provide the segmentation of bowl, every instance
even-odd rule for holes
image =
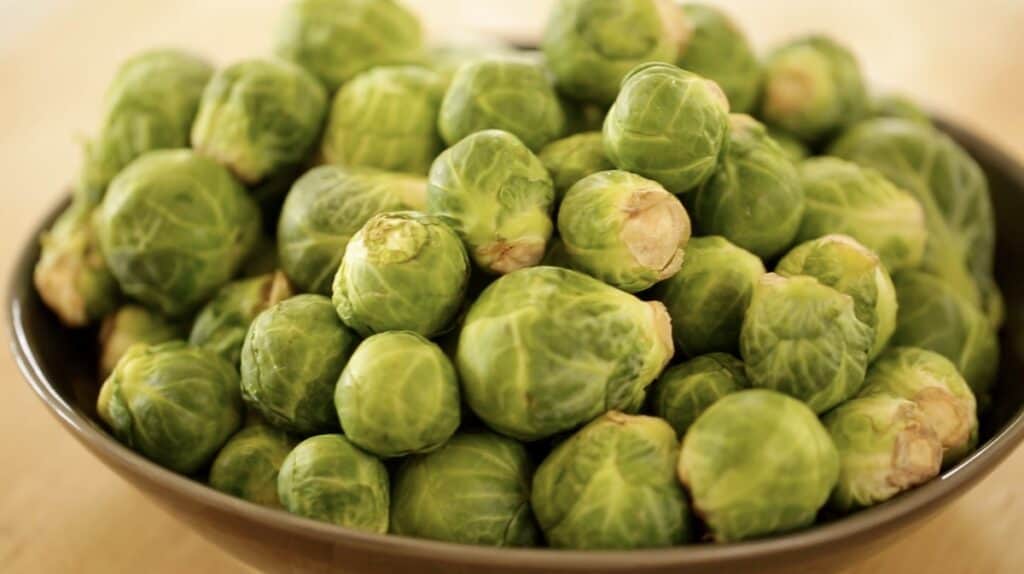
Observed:
[[[650,574],[676,572],[698,574],[723,572],[764,574],[842,565],[850,566],[919,526],[993,470],[1024,438],[1024,277],[1024,235],[1015,228],[1024,213],[1024,167],[982,139],[946,121],[941,125],[977,159],[989,177],[998,226],[997,279],[1006,297],[1008,321],[1002,333],[1002,366],[992,405],[981,420],[981,446],[975,453],[931,482],[876,507],[799,532],[757,541],[717,545],[705,544],[653,550],[602,552],[477,547],[366,533],[302,518],[235,499],[161,467],[120,445],[99,422],[94,407],[98,389],[96,336],[93,330],[72,331],[64,328],[38,297],[32,285],[32,268],[38,257],[38,232],[48,227],[63,206],[54,210],[26,242],[12,278],[8,304],[13,353],[26,380],[48,409],[77,440],[114,471],[215,544],[260,570],[278,572],[345,572],[349,574],[376,574],[396,572],[443,573],[535,574],[565,572]]]

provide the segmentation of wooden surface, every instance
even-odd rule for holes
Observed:
[[[4,278],[30,227],[56,199],[78,165],[78,138],[92,129],[103,90],[117,62],[138,48],[156,45],[188,45],[222,62],[266,51],[269,29],[282,0],[78,0],[0,0],[0,259]],[[10,573],[73,572],[155,572],[247,572],[245,568],[154,506],[94,459],[57,424],[25,385],[6,351],[0,360],[0,465],[0,570]],[[1024,55],[1019,32],[1024,28],[1024,3],[1013,0],[988,0],[980,3],[914,0],[897,4],[876,0],[844,4],[806,0],[787,2],[723,1],[737,13],[760,47],[796,32],[824,29],[855,45],[873,82],[912,93],[930,106],[971,126],[1024,158]],[[1024,450],[1019,450],[1000,469],[926,527],[849,573],[1013,574],[1024,570]],[[505,28],[526,36],[546,9],[547,0],[421,0],[410,4],[431,8],[424,19],[435,31],[464,17],[483,30]]]

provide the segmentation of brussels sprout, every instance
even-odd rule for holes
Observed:
[[[855,395],[862,386],[873,339],[872,329],[857,318],[853,299],[811,277],[784,277],[773,273],[763,276],[755,289],[741,331],[740,346],[747,373],[753,386],[777,390],[802,400],[816,413],[822,413]]]
[[[158,313],[139,305],[126,304],[104,318],[99,331],[100,356],[99,363],[100,376],[105,379],[113,371],[120,359],[130,347],[138,343],[154,345],[180,339],[184,333],[183,325],[171,321]]]
[[[725,12],[713,6],[700,3],[685,3],[681,8],[692,32],[677,63],[680,67],[715,81],[727,96],[732,110],[738,113],[746,113],[752,110],[759,94],[761,78],[760,63],[744,32]]]
[[[365,169],[352,169],[335,166],[322,166],[313,169],[297,181],[285,201],[278,228],[278,250],[281,267],[288,277],[299,290],[326,295],[331,293],[332,281],[350,239],[370,218],[379,213],[409,209],[421,209],[425,206],[426,184],[424,179]]]
[[[722,235],[738,246],[766,259],[779,254],[792,244],[799,230],[805,207],[805,198],[796,167],[774,140],[769,137],[763,125],[749,116],[736,114],[729,117],[731,127],[730,142],[712,178],[702,185],[693,198],[687,198],[699,231],[703,235]]]
[[[870,116],[876,118],[881,117],[900,118],[928,125],[933,124],[927,112],[914,101],[908,97],[900,94],[887,94],[873,99],[870,106]]]
[[[111,180],[125,167],[140,155],[152,150],[188,147],[191,128],[202,93],[213,72],[208,62],[189,53],[173,50],[152,50],[133,56],[121,65],[106,93],[99,135],[85,146],[85,159],[75,192],[77,199],[87,205],[99,204]]]
[[[811,35],[788,42],[770,54],[765,64],[763,95],[759,114],[765,122],[808,142],[814,142],[829,136],[865,114],[867,106],[867,96],[863,77],[857,59],[847,48],[824,36]]]
[[[377,215],[370,219],[348,244],[333,285],[333,301],[339,316],[351,328],[364,335],[391,330],[409,330],[431,337],[445,330],[460,308],[470,274],[469,258],[458,235],[438,218],[414,212],[391,212]]]
[[[611,162],[619,168],[659,181],[671,192],[679,194],[698,187],[713,175],[721,152],[727,143],[729,129],[728,102],[716,83],[668,64],[653,63],[637,67],[624,79],[622,90],[605,119],[603,132],[606,152]]]
[[[559,0],[555,5],[544,33],[543,48],[547,63],[555,77],[560,91],[578,100],[607,105],[614,101],[624,77],[636,66],[650,61],[675,62],[686,40],[687,28],[681,11],[669,0]]]
[[[332,92],[361,72],[379,66],[412,63],[422,59],[423,35],[419,19],[396,0],[292,0],[285,9],[274,36],[274,52],[277,56],[297,63],[314,75]]]
[[[212,463],[209,476],[209,482],[212,487],[220,491],[245,500],[269,507],[280,507],[277,486],[279,471],[285,459],[295,445],[295,441],[284,432],[265,424],[244,427],[226,443]]]
[[[288,455],[280,469],[277,485],[280,502],[288,511],[301,516],[355,529],[384,534],[387,530],[389,517],[389,481],[386,468],[378,459],[360,450],[340,434],[326,434],[312,437],[301,442]]]
[[[816,278],[821,283],[853,298],[855,316],[873,331],[873,339],[868,358],[870,362],[883,350],[895,331],[898,307],[895,289],[889,273],[876,254],[848,236],[842,235],[829,235],[801,244],[788,253],[777,265],[776,273],[786,277],[802,275]]]
[[[258,277],[239,280],[225,285],[201,310],[194,321],[188,343],[213,351],[234,365],[239,365],[242,346],[250,325],[259,313],[292,296],[291,286],[280,271]]]
[[[419,537],[458,543],[495,546],[523,547],[536,545],[539,537],[529,503],[532,468],[527,451],[520,443],[496,434],[479,431],[468,431],[457,434],[439,449],[428,454],[408,457],[398,469],[394,482],[390,530],[393,534]]]
[[[241,354],[241,390],[246,403],[273,425],[296,434],[307,435],[336,428],[338,423],[332,400],[335,385],[356,344],[356,336],[340,322],[329,299],[319,295],[299,295],[283,301],[260,313],[252,323],[246,335]]]
[[[768,136],[776,142],[788,158],[795,163],[797,163],[809,157],[811,153],[808,147],[798,139],[790,135],[775,128],[768,126],[767,129]]]
[[[603,135],[599,132],[587,132],[574,135],[548,144],[538,156],[553,178],[558,203],[562,199],[570,188],[584,177],[600,172],[615,169],[604,152]]]
[[[253,201],[227,171],[215,163],[188,150],[152,151],[137,159],[114,179],[99,210],[96,224],[100,246],[112,273],[125,293],[171,317],[185,315],[211,296],[236,273],[257,240],[260,230],[260,212]]]
[[[670,423],[675,430],[678,436],[682,437],[697,418],[709,407],[724,396],[750,387],[742,362],[731,355],[723,353],[714,353],[700,356],[689,361],[667,369],[651,387],[650,404],[652,413]]]
[[[878,171],[836,158],[819,156],[802,162],[798,168],[806,199],[806,207],[797,240],[802,242],[833,233],[842,233],[852,237],[877,253],[888,269],[895,271],[917,267],[923,259],[928,235],[924,213],[920,204],[912,195],[895,186]]]
[[[322,145],[322,154],[328,162],[349,166],[364,166],[425,175],[434,159],[444,148],[437,128],[440,105],[444,94],[444,86],[439,75],[425,68],[406,66],[373,69],[359,75],[341,89],[334,98]]]
[[[925,482],[938,475],[942,459],[942,445],[929,426],[924,413],[912,401],[885,395],[853,399],[824,416],[824,422],[839,452],[840,470],[838,482],[830,500],[830,506],[842,511],[873,505],[891,498],[897,494]]]
[[[192,132],[192,143],[197,152],[214,159],[229,169],[245,184],[256,184],[283,170],[301,163],[309,155],[320,134],[327,107],[327,94],[315,78],[298,66],[285,61],[252,59],[237,63],[218,72],[205,89]]]
[[[467,403],[482,420],[499,432],[524,440],[541,439],[576,427],[609,410],[623,409],[638,402],[645,388],[655,379],[673,354],[669,316],[660,302],[645,302],[581,273],[553,267],[538,267],[515,272],[493,282],[470,308],[460,334],[456,359]]]
[[[690,493],[694,509],[708,524],[716,542],[732,542],[800,529],[813,523],[818,511],[827,501],[839,475],[839,458],[834,444],[814,413],[801,402],[772,391],[755,389],[736,392],[717,401],[696,420],[683,439],[678,466],[679,477]]]
[[[501,274],[537,264],[542,257],[553,230],[551,214],[554,197],[553,184],[545,168],[535,155],[513,135],[499,130],[488,130],[472,134],[440,155],[431,168],[427,193],[427,212],[439,217],[456,231],[464,241],[473,260],[485,271]]]
[[[242,403],[239,393],[238,374],[230,364],[208,351],[188,346],[179,341],[152,346],[136,343],[124,353],[110,377],[103,383],[97,403],[97,412],[119,441],[168,469],[184,474],[192,474],[204,466],[239,427],[242,419]]]

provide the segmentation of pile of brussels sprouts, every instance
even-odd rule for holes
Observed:
[[[659,0],[559,0],[549,19],[540,53],[499,46],[428,46],[416,17],[393,0],[294,0],[281,18],[272,55],[215,68],[195,55],[169,49],[139,54],[122,65],[107,93],[99,129],[88,146],[71,205],[44,236],[35,278],[40,296],[69,328],[101,324],[99,416],[121,442],[162,466],[249,501],[352,528],[470,544],[605,549],[737,541],[788,532],[884,501],[933,478],[972,451],[997,368],[1001,299],[992,277],[994,233],[986,180],[977,163],[906,98],[868,96],[857,60],[845,46],[823,36],[798,37],[760,58],[730,16],[711,6]]]

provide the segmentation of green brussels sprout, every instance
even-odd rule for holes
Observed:
[[[301,442],[288,454],[280,469],[277,485],[279,498],[283,507],[290,512],[305,517],[355,529],[383,534],[387,531],[389,518],[389,480],[386,468],[379,460],[356,447],[341,434],[327,434],[311,437]]]
[[[670,423],[680,437],[684,436],[691,425],[705,410],[724,396],[750,387],[743,363],[731,355],[724,353],[714,353],[700,356],[686,362],[667,369],[652,386],[649,399],[652,413]]]
[[[759,115],[765,122],[808,142],[815,142],[836,133],[846,125],[861,118],[867,111],[867,96],[864,79],[856,58],[846,47],[829,38],[818,35],[811,35],[793,40],[776,49],[765,61],[763,93]]]
[[[218,72],[205,89],[192,132],[192,143],[198,153],[214,159],[229,169],[243,182],[249,185],[257,184],[280,172],[303,162],[313,149],[320,135],[327,108],[327,93],[316,79],[300,67],[286,61],[253,59],[237,63]]]
[[[769,390],[755,389],[739,391],[723,397],[708,408],[693,424],[683,439],[678,465],[679,478],[689,491],[695,512],[703,518],[717,542],[733,542],[801,529],[813,523],[819,509],[826,503],[839,475],[839,457],[828,433],[811,410],[799,401]]]
[[[302,291],[327,295],[331,293],[333,276],[337,271],[349,240],[370,218],[379,213],[410,209],[421,209],[425,206],[426,184],[423,178],[401,175],[366,169],[352,169],[335,166],[320,166],[310,171],[297,181],[285,200],[278,227],[278,250],[281,268],[296,287]]]
[[[332,92],[363,71],[380,66],[413,63],[423,58],[423,32],[418,18],[396,0],[292,0],[287,6],[274,33],[274,55],[299,64],[315,76]]]
[[[738,351],[741,326],[755,286],[766,271],[762,262],[757,256],[734,245],[721,236],[694,237],[687,246],[685,258],[679,272],[658,286],[655,297],[664,303],[671,317],[673,334],[676,347],[684,356],[692,357],[713,352],[725,352],[734,353]]]
[[[554,197],[553,182],[540,160],[513,134],[497,130],[488,130],[472,134],[440,155],[431,168],[427,193],[427,210],[451,226],[462,238],[474,262],[487,272],[501,274],[537,264],[542,257],[553,230],[551,214]]]
[[[857,318],[853,298],[823,284],[813,277],[785,277],[772,273],[762,277],[755,289],[741,330],[740,349],[752,386],[780,391],[803,401],[816,413],[822,413],[857,394],[863,383],[874,336],[871,328]]]
[[[796,167],[774,140],[769,137],[764,126],[749,116],[735,114],[729,116],[731,128],[729,147],[724,153],[714,174],[688,201],[699,231],[703,235],[722,235],[738,246],[766,259],[780,254],[792,244],[799,230],[805,207],[805,197]]]
[[[341,375],[334,393],[334,402],[343,431],[350,441],[371,453],[381,457],[394,457],[431,451],[438,448],[454,434],[460,423],[460,409],[458,381],[454,367],[442,349],[419,334],[408,331],[393,331],[371,336],[362,342],[353,354]]]
[[[873,331],[873,339],[868,358],[870,362],[884,349],[895,331],[898,307],[895,289],[889,273],[876,254],[847,235],[829,235],[803,243],[792,250],[777,264],[776,273],[786,277],[803,275],[816,278],[819,282],[853,298],[855,316]]]
[[[738,113],[750,113],[759,95],[761,79],[760,63],[744,32],[727,13],[713,6],[701,3],[686,3],[681,7],[688,25],[693,29],[678,61],[680,67],[715,81],[727,96],[732,110]]]
[[[900,94],[887,94],[873,98],[870,104],[870,117],[878,118],[882,117],[899,118],[927,125],[932,125],[931,119],[927,112],[916,102],[907,96]]]
[[[686,39],[687,30],[682,12],[669,0],[559,0],[550,15],[543,39],[543,49],[547,63],[556,79],[559,90],[577,100],[607,105],[614,101],[624,77],[636,66],[652,61],[675,62]]]
[[[392,212],[377,215],[370,219],[348,244],[333,285],[333,302],[339,316],[351,328],[364,335],[393,330],[410,330],[431,337],[444,331],[459,310],[467,288],[470,271],[469,257],[458,235],[438,218],[415,212]]]
[[[75,192],[77,199],[87,205],[95,205],[100,202],[109,184],[120,171],[140,155],[152,150],[188,147],[191,129],[203,91],[213,72],[211,66],[204,60],[192,54],[175,50],[152,50],[133,56],[121,65],[106,93],[99,132],[96,139],[86,144],[84,161]]]
[[[118,440],[156,463],[181,474],[192,474],[207,464],[242,423],[242,411],[238,375],[231,365],[209,351],[187,346],[183,342],[175,341],[152,346],[136,343],[124,353],[113,372],[102,385],[97,404],[98,416],[109,426]]]
[[[530,507],[530,491],[533,466],[523,445],[509,438],[483,431],[465,431],[457,434],[439,449],[427,454],[412,456],[404,460],[395,474],[390,527],[390,533],[458,543],[494,546],[525,547],[537,545],[539,536]]]
[[[689,512],[684,493],[675,475],[679,443],[671,426],[661,419],[645,416],[633,416],[613,411],[596,419],[556,447],[539,467],[533,481],[531,504],[548,543],[555,548],[588,549],[624,549],[665,547],[684,543],[689,537]]]
[[[495,430],[522,440],[538,440],[576,427],[609,410],[621,410],[638,403],[645,389],[657,376],[673,355],[669,316],[660,302],[645,302],[581,273],[553,267],[538,267],[515,272],[493,282],[469,309],[459,338],[456,360],[466,400],[474,413]]]
[[[184,335],[183,325],[172,321],[154,311],[136,304],[125,304],[103,319],[99,333],[99,344],[100,348],[99,369],[101,379],[108,377],[127,350],[137,343],[155,345],[179,339]]]
[[[536,153],[548,143],[564,135],[566,118],[558,98],[542,66],[519,57],[494,56],[468,62],[458,69],[443,99],[438,122],[440,133],[450,147],[471,134],[488,129],[501,129],[514,135]]]
[[[150,151],[135,161],[114,179],[99,209],[96,223],[100,246],[106,261],[124,293],[170,317],[182,316],[210,297],[240,269],[260,234],[260,212],[245,190],[219,165],[188,150]]]
[[[279,472],[284,461],[295,445],[295,441],[284,432],[265,424],[256,424],[242,429],[227,442],[212,463],[209,475],[209,484],[217,490],[254,503],[270,507],[280,507],[277,486]]]
[[[680,194],[698,187],[714,174],[720,154],[728,142],[729,122],[729,107],[725,96],[714,82],[669,64],[653,63],[636,67],[624,80],[621,92],[607,115],[603,130],[605,149],[610,161],[620,169],[638,174],[660,182],[671,192]]]
[[[797,163],[809,157],[811,153],[808,147],[798,139],[788,134],[770,126],[767,127],[768,136],[776,142],[788,158],[795,163]]]
[[[889,499],[901,492],[928,481],[938,475],[942,459],[942,444],[928,424],[926,416],[913,401],[886,395],[877,395],[863,398],[857,398],[841,405],[826,415],[823,420],[839,454],[840,466],[839,479],[830,499],[830,506],[840,511],[847,511],[860,507],[870,506]]]
[[[335,385],[357,342],[356,336],[341,323],[329,299],[319,295],[299,295],[280,302],[260,313],[252,323],[246,335],[241,354],[241,390],[246,403],[274,426],[301,435],[309,435],[336,428],[338,423],[332,400]]]
[[[678,199],[654,181],[624,171],[605,171],[586,177],[573,186],[564,198],[558,214],[558,230],[573,267],[628,292],[642,291],[675,274],[683,262],[685,248],[691,236],[691,224],[685,209]]]
[[[240,364],[241,350],[250,324],[261,312],[292,296],[292,290],[284,274],[279,271],[257,277],[238,280],[224,286],[217,293],[201,310],[196,317],[189,336],[189,343],[212,351],[236,366]]]
[[[548,144],[540,153],[538,157],[552,176],[558,203],[572,186],[585,177],[599,172],[615,169],[605,154],[602,134],[598,131],[581,133]]]
[[[852,237],[877,253],[886,267],[892,271],[915,268],[923,261],[928,235],[924,212],[919,202],[909,193],[895,186],[878,171],[836,158],[828,157],[818,157],[802,161],[798,168],[806,199],[806,207],[797,238],[801,242],[817,238],[832,233],[841,233]]]
[[[340,89],[334,98],[322,144],[322,154],[328,162],[348,166],[364,166],[423,175],[427,173],[432,162],[444,147],[438,131],[438,116],[444,92],[444,85],[440,76],[431,70],[412,66],[378,68],[362,73]]]

